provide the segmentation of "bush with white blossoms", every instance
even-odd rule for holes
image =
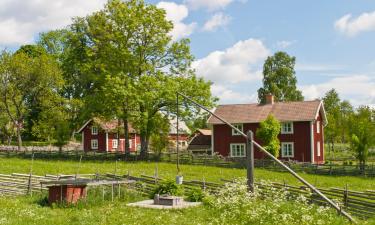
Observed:
[[[304,195],[299,196],[291,195],[287,190],[272,188],[270,184],[264,181],[259,184],[269,188],[260,188],[256,185],[254,194],[248,191],[245,178],[232,183],[228,183],[214,195],[210,195],[206,197],[206,204],[214,208],[218,211],[218,216],[211,222],[215,224],[300,224],[312,225],[313,224],[350,224],[345,218],[338,216],[336,212],[330,208],[309,204],[307,199]]]

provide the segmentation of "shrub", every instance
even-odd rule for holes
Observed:
[[[201,188],[194,188],[189,191],[187,196],[187,200],[193,202],[199,202],[203,201],[203,200],[205,196],[205,194]]]
[[[153,198],[154,198],[155,194],[164,195],[164,194],[171,195],[180,196],[178,195],[183,195],[184,191],[182,186],[181,185],[177,185],[174,180],[169,180],[161,183],[152,191],[150,197]]]
[[[258,188],[256,185],[254,194],[248,191],[245,178],[232,183],[227,183],[218,193],[207,198],[207,202],[219,214],[211,222],[214,224],[289,224],[304,224],[308,225],[313,224],[346,224],[347,222],[344,218],[337,215],[335,211],[327,207],[319,206],[308,203],[308,199],[304,196],[294,196],[286,190],[273,188],[269,183],[262,181],[260,185],[267,188]]]

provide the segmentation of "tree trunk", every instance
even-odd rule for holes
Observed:
[[[141,147],[140,157],[143,159],[147,159],[148,155],[149,140],[149,136],[146,134],[144,133],[140,135]]]
[[[9,135],[7,138],[7,145],[10,146],[11,144],[12,138],[13,137]]]
[[[5,144],[6,136],[4,131],[1,136],[1,144],[4,145]]]
[[[125,147],[124,150],[125,148],[125,153],[126,155],[130,155],[129,140],[129,127],[127,115],[124,119],[124,128],[125,144],[124,142]]]
[[[365,161],[361,160],[359,164],[360,168],[360,174],[363,175],[365,174]]]
[[[21,128],[19,124],[17,126],[17,137],[18,151],[21,151],[22,145],[21,129]]]

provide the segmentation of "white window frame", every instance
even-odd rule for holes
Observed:
[[[91,149],[98,149],[98,139],[92,139],[91,142]]]
[[[129,148],[133,147],[132,146],[133,140],[131,139],[129,139]]]
[[[320,141],[317,141],[317,156],[320,157],[321,156],[321,152]]]
[[[92,126],[91,129],[91,134],[94,135],[98,135],[98,127],[96,126]]]
[[[282,122],[281,125],[281,134],[293,134],[294,132],[294,127],[293,129],[294,125],[293,122]],[[290,124],[290,130],[291,131],[287,130],[284,129],[287,124]]]
[[[231,144],[230,145],[230,157],[235,158],[246,157],[246,145],[243,143],[233,143]],[[242,146],[243,150],[243,155],[237,155],[237,154],[235,155],[233,154],[232,149],[235,146],[241,146],[240,149]]]
[[[112,139],[112,147],[113,149],[117,149],[118,147],[118,140],[116,139]]]
[[[284,158],[293,158],[294,156],[294,142],[282,142],[281,145],[281,157]],[[284,146],[287,145],[291,145],[291,150],[292,154],[285,155],[284,152]]]
[[[320,121],[317,121],[316,124],[317,133],[320,133]]]
[[[243,132],[243,124],[233,124],[233,126],[234,126],[239,129],[239,130]],[[232,136],[235,136],[242,135],[236,131],[237,130],[232,129]]]

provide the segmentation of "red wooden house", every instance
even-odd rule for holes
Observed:
[[[112,152],[117,152],[115,151],[123,152],[124,150],[125,136],[121,133],[123,133],[123,123],[117,121],[119,120],[105,121],[96,118],[88,120],[77,132],[82,134],[82,144],[84,151]],[[135,152],[139,148],[140,142],[140,138],[135,129],[134,130],[129,123],[129,146],[131,152]]]
[[[220,105],[216,108],[215,113],[244,132],[251,130],[254,132],[255,142],[262,143],[255,135],[261,121],[265,120],[269,114],[273,114],[281,123],[281,131],[279,138],[281,146],[279,159],[294,160],[302,162],[308,162],[320,164],[324,162],[324,127],[327,123],[323,102],[319,100],[312,101],[290,102],[274,102],[272,95],[267,95],[266,104],[242,104]],[[208,120],[212,130],[212,152],[228,157],[245,157],[246,152],[245,147],[245,138],[241,136],[234,130],[217,119],[211,116]],[[255,148],[254,157],[258,159],[262,159],[266,156]]]

